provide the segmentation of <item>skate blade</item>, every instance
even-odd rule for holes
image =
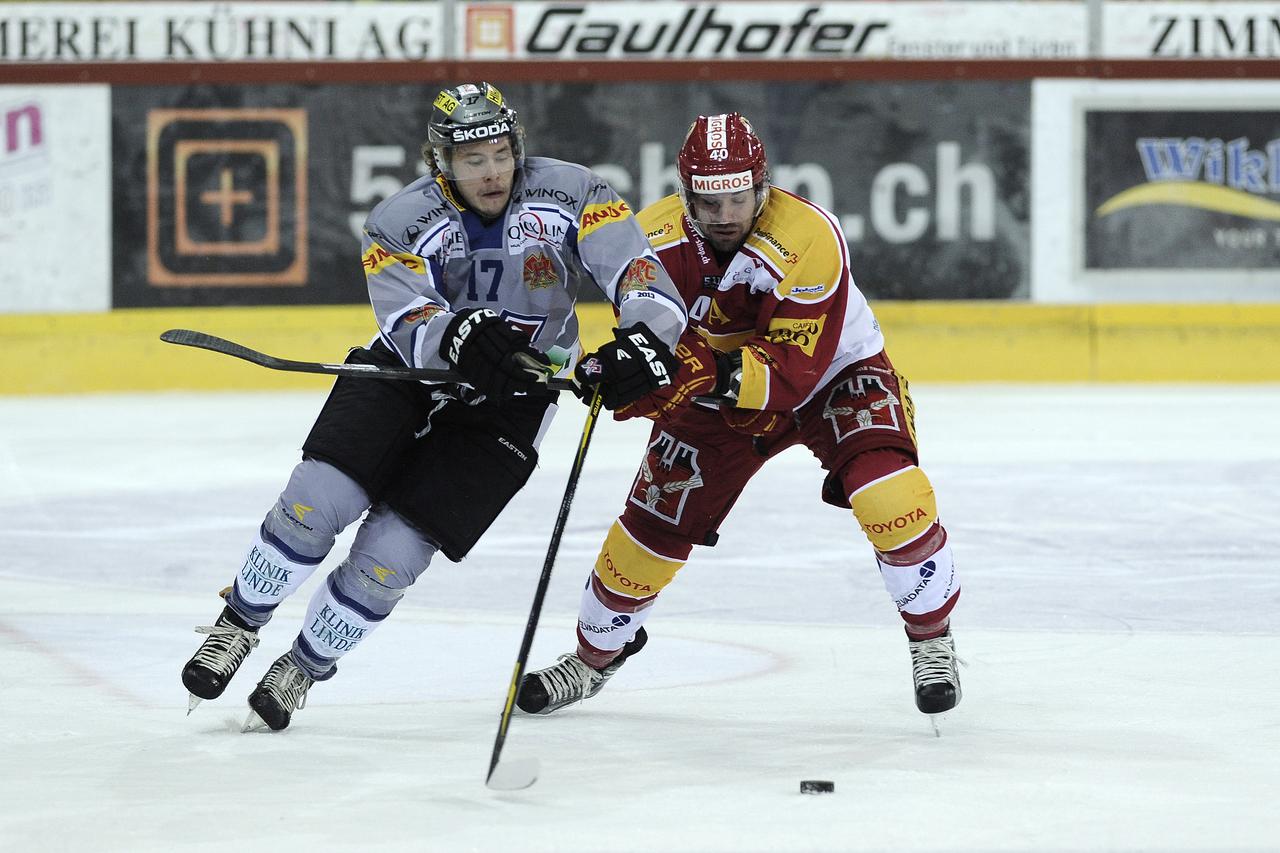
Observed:
[[[201,697],[189,693],[189,701],[187,713],[188,717],[196,707],[203,701]]]
[[[251,710],[241,729],[241,733],[247,733],[259,731],[270,731],[269,727],[256,711]]]
[[[941,724],[951,712],[950,710],[931,714],[924,715],[928,718],[932,732],[936,738],[941,738],[942,734],[942,728]]]
[[[537,781],[539,770],[539,761],[535,758],[525,758],[505,761],[498,764],[486,780],[486,786],[493,790],[510,791],[528,788]]]

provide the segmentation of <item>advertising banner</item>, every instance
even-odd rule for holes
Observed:
[[[1254,302],[1280,299],[1280,104],[1272,81],[1106,81],[1038,80],[1033,84],[1034,168],[1030,187],[1037,201],[1033,246],[1033,302]]]
[[[83,85],[79,86],[0,86],[0,313],[101,311],[109,307],[111,262],[110,153],[110,92],[107,86]]]
[[[907,0],[903,2],[683,2],[664,0],[643,3],[591,2],[569,4],[523,0],[509,3],[459,3],[456,8],[458,33],[462,36],[462,58],[571,60],[624,58],[652,60],[695,59],[1054,59],[1082,57],[1087,53],[1086,4],[1028,0],[1014,4],[959,0]]]
[[[1021,82],[806,83],[616,84],[514,84],[495,78],[526,126],[528,152],[590,165],[637,209],[676,190],[675,155],[694,116],[736,110],[750,118],[767,145],[773,180],[837,213],[850,243],[855,278],[867,295],[884,298],[1009,298],[1028,294],[1028,84]],[[113,117],[116,206],[115,306],[354,303],[367,299],[359,259],[359,230],[371,207],[424,172],[419,150],[436,88],[416,85],[124,88],[117,91]]]
[[[1090,270],[1136,269],[1273,270],[1280,268],[1280,101],[1274,110],[1226,110],[1162,111],[1090,109],[1084,114],[1085,164],[1085,269]]]
[[[403,2],[387,0],[375,3],[335,2],[99,3],[21,2],[3,4],[4,14],[0,19],[0,62],[82,62],[159,61],[190,62],[242,61],[305,62],[412,60],[435,59],[444,56],[442,3],[425,0]]]
[[[1274,59],[1280,56],[1280,5],[1263,2],[1151,2],[1147,0],[1110,0],[1102,4],[1102,53],[1104,58],[1121,59]]]

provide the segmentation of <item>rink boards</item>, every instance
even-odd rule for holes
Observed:
[[[966,381],[1054,381],[1255,382],[1280,381],[1280,304],[1203,305],[1111,304],[1057,306],[995,302],[923,302],[874,302],[873,307],[885,332],[891,357],[911,380],[931,382]],[[305,360],[341,361],[349,347],[368,343],[376,332],[371,311],[363,305],[279,308],[128,309],[98,314],[0,315],[0,349],[8,366],[0,374],[0,394],[48,394],[146,390],[205,390],[318,388],[330,381],[324,376],[280,373],[207,352],[181,349],[161,343],[157,336],[167,328],[182,327],[206,331],[282,357]],[[583,344],[588,348],[608,338],[613,315],[607,304],[580,305]]]

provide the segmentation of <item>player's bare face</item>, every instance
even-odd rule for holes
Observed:
[[[515,166],[515,159],[510,140],[504,137],[497,140],[473,143],[456,147],[451,156],[452,179],[467,207],[485,217],[497,217],[506,207],[511,195]]]
[[[714,249],[721,252],[736,251],[747,237],[755,217],[756,195],[753,188],[733,193],[705,194],[691,194],[691,208],[701,230]]]

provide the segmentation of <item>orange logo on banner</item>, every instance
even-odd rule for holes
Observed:
[[[469,5],[466,11],[466,29],[465,42],[467,56],[486,56],[509,57],[515,53],[514,20],[514,9],[507,5],[486,5],[481,6]]]
[[[149,111],[147,119],[147,274],[150,286],[222,286],[305,285],[307,278],[307,114],[301,109],[158,109]]]

